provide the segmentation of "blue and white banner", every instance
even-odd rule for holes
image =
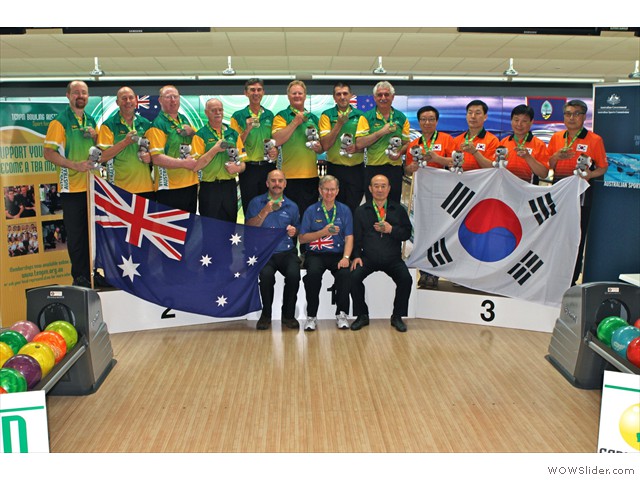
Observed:
[[[427,167],[414,174],[414,245],[406,265],[426,271],[473,289],[553,306],[560,306],[563,293],[570,287],[580,236],[580,214],[579,197],[588,187],[588,183],[576,176],[564,179],[552,186],[539,186],[528,184],[504,169],[484,169],[456,174],[446,170]]]

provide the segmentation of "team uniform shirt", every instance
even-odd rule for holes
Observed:
[[[109,182],[132,193],[153,192],[153,181],[151,177],[151,166],[140,161],[138,157],[139,145],[131,144],[126,147],[112,159],[107,162],[107,177]],[[100,149],[105,150],[111,147],[125,138],[129,131],[135,131],[138,136],[144,136],[151,126],[151,122],[138,114],[134,115],[133,124],[129,126],[118,111],[106,120],[101,126],[98,136],[97,145]]]
[[[403,113],[391,108],[390,116],[388,122],[384,118],[378,111],[376,107],[362,114],[359,120],[357,127],[356,137],[363,137],[373,133],[383,128],[386,123],[391,122],[396,124],[396,131],[390,133],[379,139],[367,148],[367,165],[372,166],[390,165],[397,166],[402,166],[402,157],[396,160],[392,160],[385,154],[385,150],[388,148],[390,139],[395,136],[400,136],[404,143],[410,141],[410,124],[406,117]]]
[[[309,127],[314,127],[319,132],[318,122],[318,117],[311,113],[308,113],[306,122],[298,126],[292,134],[288,141],[284,143],[281,147],[282,164],[281,168],[287,179],[300,179],[313,178],[318,176],[317,163],[317,153],[305,145],[307,141],[306,130]],[[273,120],[272,133],[275,133],[285,128],[294,119],[296,114],[292,108],[288,108],[279,112]]]
[[[271,134],[274,116],[270,110],[266,109],[261,106],[261,110],[258,118],[260,123],[259,127],[251,129],[244,142],[244,146],[246,154],[244,161],[248,163],[264,161],[264,141],[271,139]],[[253,116],[249,106],[235,112],[232,116],[229,127],[241,135],[247,129],[247,120]]]
[[[297,204],[283,195],[280,209],[270,212],[264,219],[261,228],[285,228],[290,225],[298,229],[300,224],[299,210]],[[249,219],[258,215],[264,207],[270,200],[268,192],[253,198],[249,204],[245,218]],[[292,250],[295,245],[291,237],[287,236],[284,238],[273,253],[277,253]]]
[[[207,182],[235,179],[238,174],[230,174],[225,168],[225,163],[231,161],[226,150],[216,154],[212,160],[199,172],[200,181]],[[199,130],[193,138],[192,145],[192,156],[197,159],[212,148],[220,139],[220,134],[216,131],[207,123],[204,127]],[[245,158],[244,146],[242,141],[236,131],[222,124],[222,132],[225,142],[235,145],[238,151],[238,158],[241,162]]]
[[[321,230],[328,225],[327,216],[332,223],[340,229],[338,233],[333,235],[329,235],[313,241],[308,244],[307,251],[308,254],[340,253],[344,252],[345,241],[345,237],[353,234],[353,219],[351,211],[345,204],[338,202],[334,202],[334,207],[325,214],[322,206],[323,202],[319,201],[307,208],[303,216],[300,229],[300,234],[311,233]]]
[[[499,144],[500,143],[497,137],[483,128],[476,136],[469,140],[482,155],[489,160],[493,162],[495,155],[495,151]],[[464,155],[464,162],[462,167],[464,171],[472,170],[481,168],[472,154],[465,152]],[[467,142],[468,131],[454,138],[454,151],[461,151],[461,146]]]
[[[364,162],[364,153],[354,153],[350,158],[346,155],[340,155],[341,143],[341,138],[343,134],[351,134],[355,145],[356,134],[359,120],[363,114],[360,110],[349,107],[348,120],[342,127],[338,134],[334,143],[326,153],[327,161],[336,165],[349,166],[353,166],[358,165]],[[319,121],[319,136],[322,137],[328,135],[337,122],[339,115],[337,105],[332,108],[327,110],[322,113]]]
[[[409,143],[406,152],[406,165],[412,164],[415,160],[410,151],[414,146],[421,146],[423,155],[428,151],[432,151],[442,157],[451,157],[454,147],[454,140],[452,136],[444,132],[437,131],[433,133],[437,136],[434,140],[433,134],[428,136],[427,138],[422,135]],[[427,166],[438,168],[444,168],[441,164],[432,161],[427,163]],[[426,138],[427,145],[425,149],[424,142]]]
[[[521,142],[516,142],[513,134],[504,138],[500,141],[500,145],[508,149],[507,161],[508,161],[506,169],[527,182],[531,182],[533,176],[533,172],[525,160],[516,154],[516,149]],[[549,168],[548,156],[547,148],[543,141],[536,137],[530,132],[528,132],[525,139],[525,143],[522,146],[540,163]]]
[[[554,133],[551,138],[548,145],[547,150],[550,157],[558,151],[562,149],[566,146],[576,153],[570,158],[565,160],[559,160],[556,165],[554,171],[554,180],[573,175],[579,155],[584,154],[590,157],[597,168],[603,168],[608,166],[604,144],[602,138],[598,135],[583,128],[571,146],[568,145],[572,142],[567,137],[568,133],[566,130]]]
[[[191,125],[184,115],[178,114],[179,120],[175,121],[163,112],[160,112],[153,122],[152,126],[147,133],[147,137],[150,142],[150,153],[152,157],[159,154],[165,154],[170,157],[176,158],[180,158],[180,146],[183,144],[191,144],[193,139],[189,136],[182,136],[176,131],[184,125]],[[154,166],[155,190],[175,189],[188,187],[198,183],[198,177],[196,173],[187,169],[181,168],[169,168]]]
[[[50,122],[44,142],[44,147],[57,151],[66,159],[76,162],[83,162],[88,160],[89,150],[94,144],[92,137],[84,138],[84,132],[86,128],[91,127],[97,130],[96,122],[90,115],[84,112],[83,118],[79,119],[71,108],[68,106]],[[86,173],[55,165],[58,176],[59,193],[68,193],[85,192],[87,188],[87,178]]]

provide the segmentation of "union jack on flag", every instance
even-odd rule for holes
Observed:
[[[149,95],[145,95],[143,96],[137,96],[138,108],[150,109],[150,99]]]
[[[333,236],[329,235],[330,236],[322,237],[309,243],[309,246],[311,250],[333,249],[334,245]]]
[[[104,213],[96,216],[96,223],[106,228],[126,228],[126,242],[141,248],[143,238],[146,238],[169,258],[179,261],[182,257],[182,252],[178,249],[185,244],[187,229],[174,223],[189,218],[189,212],[177,209],[169,209],[157,212],[149,212],[149,199],[133,194],[130,204],[117,191],[103,179],[96,177],[95,200],[97,211]]]

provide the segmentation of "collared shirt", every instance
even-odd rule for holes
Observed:
[[[576,167],[577,159],[581,153],[591,157],[597,168],[603,168],[608,166],[604,144],[602,138],[598,135],[583,128],[575,142],[569,148],[575,152],[571,158],[558,161],[554,170],[554,181],[564,177],[571,176]],[[547,147],[549,158],[558,151],[564,148],[567,143],[567,138],[568,132],[565,130],[553,134]]]
[[[189,146],[192,142],[192,137],[180,135],[177,131],[178,127],[182,125],[191,125],[186,117],[179,113],[177,122],[173,122],[161,111],[154,120],[152,126],[147,133],[147,137],[150,142],[150,153],[152,157],[159,154],[164,154],[173,158],[180,158],[180,146],[184,144]],[[167,168],[154,165],[154,172],[155,186],[156,190],[173,189],[184,188],[198,183],[198,177],[196,173],[190,170],[182,168]]]
[[[407,147],[406,154],[406,165],[413,164],[415,160],[411,152],[412,147],[417,146],[421,146],[423,155],[428,149],[443,157],[451,157],[453,151],[454,142],[453,137],[447,133],[439,131],[437,131],[436,139],[432,139],[432,135],[427,137],[427,146],[425,149],[423,136],[418,137],[410,142]],[[436,162],[428,162],[427,166],[438,168],[444,168],[443,165]]]
[[[307,116],[307,121],[297,127],[287,142],[281,146],[282,162],[281,168],[287,179],[297,179],[314,178],[318,176],[317,163],[317,156],[316,152],[306,146],[307,139],[306,132],[307,127],[312,127],[319,131],[318,125],[319,121],[317,117],[310,112]],[[289,107],[279,112],[275,117],[273,122],[272,133],[275,133],[283,129],[292,122],[297,114]]]
[[[76,162],[83,162],[88,160],[89,150],[94,144],[94,139],[84,136],[84,129],[90,127],[97,129],[95,120],[85,111],[81,126],[70,105],[63,110],[50,122],[44,142],[44,148],[55,150],[67,159]],[[87,178],[86,173],[63,167],[55,166],[58,176],[59,192],[64,193],[83,192],[87,190]]]
[[[245,162],[264,161],[264,141],[271,139],[271,134],[274,117],[273,112],[261,106],[261,111],[259,119],[260,127],[253,127],[245,139],[244,144],[246,155]],[[230,127],[241,135],[247,129],[247,119],[252,117],[252,113],[249,106],[233,113],[230,123]]]
[[[300,224],[299,210],[297,204],[289,199],[284,195],[280,209],[270,212],[264,219],[261,228],[286,228],[289,224],[298,229]],[[264,207],[269,201],[269,194],[267,193],[254,197],[249,204],[245,218],[250,219],[258,215]],[[287,235],[285,239],[280,243],[274,253],[278,253],[294,249],[294,244],[291,237]]]
[[[366,202],[357,208],[354,215],[354,241],[353,258],[362,257],[373,260],[377,263],[383,263],[387,261],[394,261],[402,258],[402,242],[410,238],[412,227],[407,212],[401,204],[388,199],[385,221],[392,225],[392,230],[390,234],[377,232],[373,227],[379,220],[371,202]]]
[[[355,153],[350,157],[344,155],[340,155],[341,145],[341,138],[343,134],[351,134],[355,145],[356,134],[359,120],[363,114],[360,110],[351,108],[348,116],[348,120],[342,127],[339,132],[333,145],[326,152],[328,162],[338,165],[349,166],[354,166],[363,163],[364,159],[364,152]],[[339,110],[336,105],[332,108],[324,111],[321,115],[319,122],[319,135],[321,138],[328,135],[337,122],[339,115]]]
[[[388,148],[390,139],[395,136],[400,137],[403,142],[408,142],[410,138],[410,125],[405,115],[401,112],[391,107],[390,117],[389,122],[393,118],[393,123],[396,124],[396,132],[391,132],[379,139],[367,148],[367,165],[375,166],[386,165],[402,166],[402,157],[396,160],[392,160],[385,154],[385,150]],[[358,123],[356,137],[363,137],[382,129],[387,122],[379,113],[376,107],[363,114],[360,118]]]
[[[338,253],[342,253],[344,250],[346,236],[353,235],[353,218],[350,209],[344,204],[336,201],[332,210],[327,210],[327,214],[335,226],[339,227],[339,232],[334,235],[330,235],[309,243],[307,252],[311,254]],[[300,234],[316,232],[323,229],[328,223],[322,207],[322,201],[319,201],[307,208],[303,216],[300,229]],[[332,217],[335,212],[335,218]]]
[[[140,161],[138,157],[139,146],[135,144],[128,145],[107,163],[108,180],[115,185],[132,193],[153,192],[153,183],[151,175],[151,166]],[[124,139],[130,130],[134,128],[138,136],[144,136],[151,125],[151,121],[135,113],[132,127],[126,123],[118,110],[101,125],[96,145],[104,151]]]
[[[199,172],[201,181],[210,182],[217,180],[227,180],[236,178],[238,174],[230,174],[225,167],[225,163],[231,161],[226,150],[216,154],[212,160]],[[197,159],[212,148],[220,139],[219,132],[214,132],[208,123],[197,132],[192,141],[192,156]],[[224,139],[227,143],[234,144],[238,151],[238,158],[241,162],[245,158],[244,146],[242,141],[236,131],[222,125],[222,132]]]
[[[475,148],[488,160],[493,161],[495,156],[495,150],[499,145],[499,141],[497,137],[483,128],[470,142],[474,144]],[[472,154],[465,152],[464,155],[464,162],[462,166],[464,171],[473,170],[481,168]],[[467,131],[454,138],[454,150],[461,151],[461,146],[466,143],[469,132]]]
[[[520,138],[517,143],[513,134],[504,138],[500,141],[500,145],[508,149],[507,162],[507,169],[520,178],[531,183],[533,173],[530,167],[526,161],[516,153],[516,149],[522,141]],[[523,147],[540,163],[549,168],[548,156],[547,148],[543,141],[536,137],[530,132],[528,132]]]

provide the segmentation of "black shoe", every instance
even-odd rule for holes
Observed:
[[[87,288],[91,288],[91,286],[90,282],[87,278],[83,276],[76,277],[73,281],[72,285],[74,286],[78,286]]]
[[[361,329],[361,328],[369,325],[369,317],[366,313],[362,315],[358,315],[355,321],[351,324],[350,329],[355,331]]]
[[[406,324],[402,320],[401,316],[397,315],[392,315],[391,318],[391,324],[397,331],[402,332],[406,332],[407,330]]]
[[[431,275],[430,275],[426,278],[425,287],[427,289],[437,289],[438,287],[438,281],[439,277]]]
[[[271,318],[261,315],[256,325],[256,329],[259,330],[267,330],[270,328],[271,324]]]
[[[283,318],[282,320],[282,324],[291,329],[299,329],[300,326],[298,321],[297,320],[293,318],[294,319]]]
[[[111,289],[115,288],[111,286],[102,274],[95,272],[93,278],[94,283],[94,287],[97,289]]]

